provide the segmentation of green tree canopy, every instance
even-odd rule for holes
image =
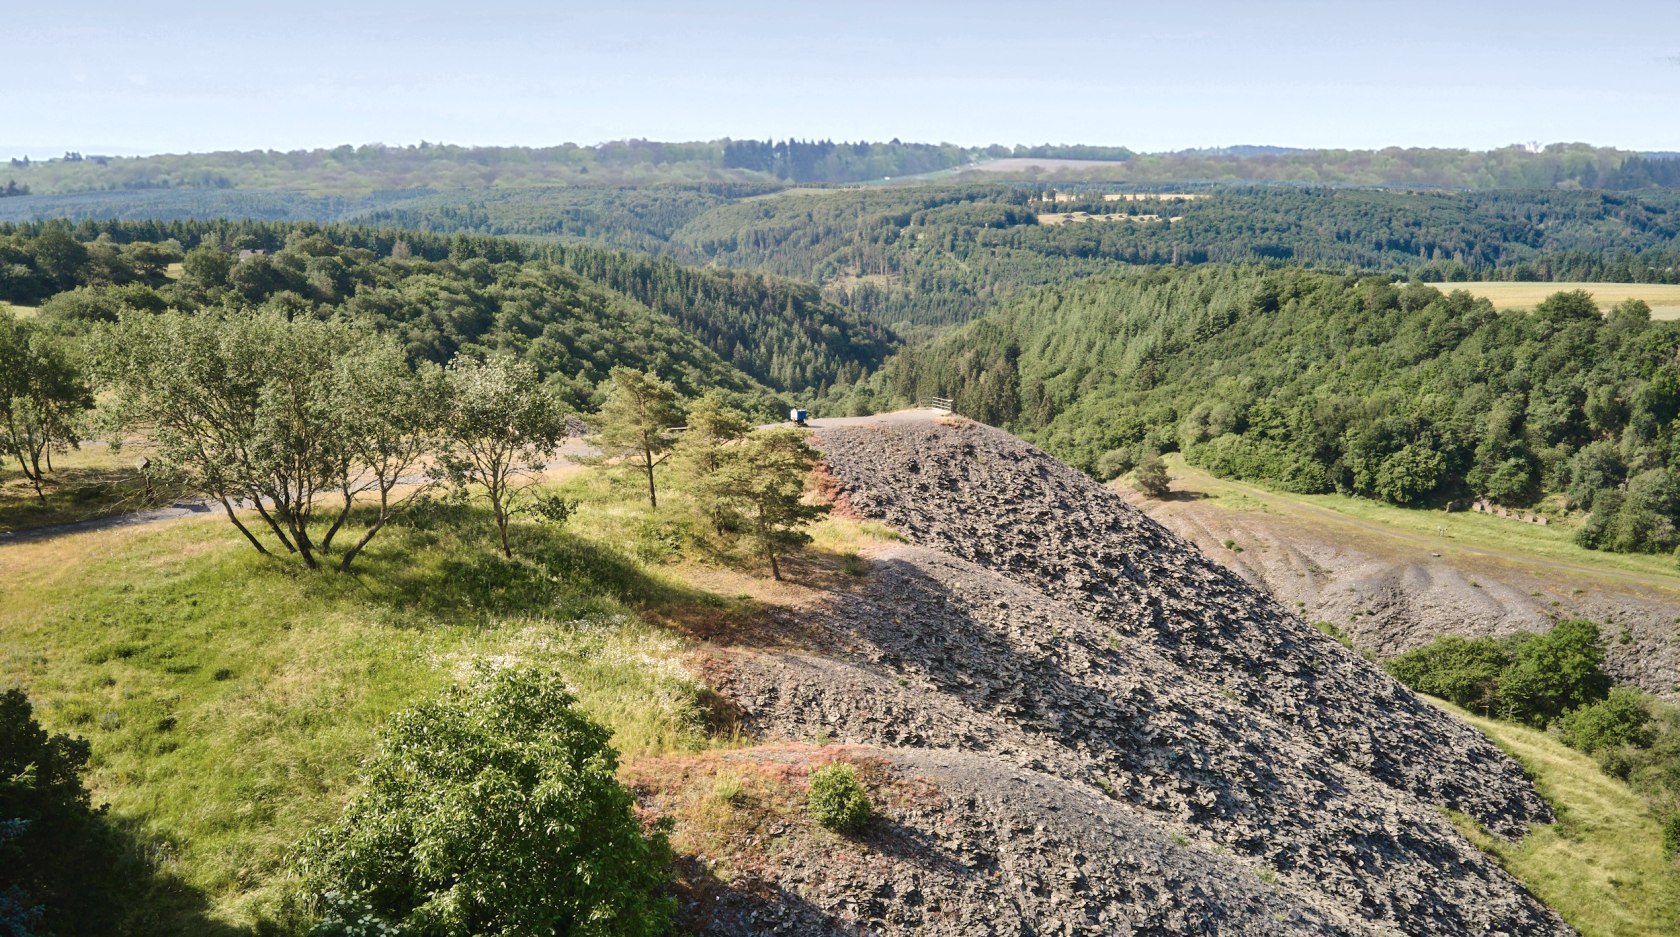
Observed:
[[[504,556],[512,558],[507,529],[521,498],[531,488],[565,436],[565,410],[549,388],[540,382],[535,367],[504,354],[482,359],[463,357],[451,362],[444,375],[441,466],[449,479],[461,490],[478,490],[489,504]]]
[[[311,835],[301,846],[299,864],[308,903],[324,919],[340,922],[365,916],[416,937],[553,934],[568,937],[636,937],[666,933],[676,906],[666,891],[673,856],[662,831],[645,829],[636,812],[634,795],[616,779],[617,758],[606,730],[579,711],[559,675],[533,667],[490,673],[391,719],[360,788],[340,821]]]
[[[715,487],[740,524],[761,547],[776,580],[782,579],[779,556],[810,541],[804,528],[827,513],[829,505],[807,503],[804,498],[808,477],[819,456],[806,440],[806,432],[790,426],[756,431],[728,450],[723,465],[715,475]]]

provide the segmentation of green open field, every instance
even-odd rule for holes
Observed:
[[[12,313],[20,318],[29,318],[34,316],[38,312],[38,307],[20,305],[0,302],[0,307]]]
[[[1468,817],[1452,817],[1461,830],[1587,937],[1652,937],[1680,933],[1680,874],[1662,851],[1660,827],[1640,797],[1622,782],[1605,774],[1591,757],[1571,749],[1544,732],[1509,723],[1477,717],[1440,700],[1430,700],[1482,730],[1528,770],[1559,816],[1559,823],[1537,828],[1518,844],[1507,843],[1480,831]]]
[[[1650,305],[1654,319],[1680,319],[1680,285],[1579,282],[1483,282],[1434,284],[1444,291],[1463,289],[1477,296],[1488,298],[1499,309],[1530,309],[1554,293],[1579,289],[1591,293],[1602,309],[1607,309],[1626,299],[1640,299]]]
[[[1680,570],[1673,556],[1613,553],[1584,549],[1573,542],[1574,526],[1563,522],[1540,526],[1473,512],[1402,508],[1373,500],[1336,494],[1306,495],[1281,492],[1244,482],[1218,478],[1186,463],[1178,453],[1166,456],[1174,490],[1216,499],[1228,509],[1266,511],[1360,528],[1432,551],[1458,551],[1486,560],[1529,568],[1551,566],[1575,573],[1658,585],[1667,588],[1680,587]]]
[[[815,545],[786,567],[792,583],[772,583],[753,559],[717,554],[695,543],[692,522],[684,526],[680,491],[661,493],[662,513],[648,512],[636,489],[594,471],[572,473],[561,486],[582,505],[567,528],[520,523],[514,531],[515,560],[502,560],[484,511],[443,505],[387,529],[369,547],[355,574],[310,573],[294,560],[259,556],[221,519],[178,520],[0,546],[0,686],[22,686],[46,729],[87,737],[94,751],[89,787],[156,869],[130,933],[244,935],[275,913],[291,885],[287,853],[305,832],[338,816],[386,718],[470,673],[476,663],[540,662],[561,672],[586,710],[609,727],[632,767],[640,757],[734,744],[729,729],[714,729],[708,698],[681,663],[699,643],[751,632],[771,604],[807,601],[814,591],[860,574],[854,551],[885,532],[837,519],[817,525]]]

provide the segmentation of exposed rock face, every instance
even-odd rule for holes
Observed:
[[[954,802],[984,804],[984,823],[957,810],[948,818],[1001,856],[1022,856],[1017,837],[1054,827],[1057,846],[1013,861],[1048,881],[1075,849],[1078,890],[1049,885],[995,895],[996,915],[955,927],[881,918],[888,933],[1570,933],[1566,926],[1453,829],[1438,807],[1451,807],[1510,837],[1552,817],[1519,768],[1476,731],[1435,709],[1089,479],[1005,433],[976,425],[926,421],[824,428],[818,440],[844,506],[901,530],[916,543],[879,555],[868,584],[815,621],[827,633],[828,653],[744,653],[732,656],[719,682],[751,727],[767,738],[827,738],[882,747],[902,769],[931,776]],[[921,872],[954,888],[982,888],[982,880],[943,879],[926,867]]]

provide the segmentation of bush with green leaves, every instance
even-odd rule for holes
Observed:
[[[1130,472],[1136,463],[1135,457],[1129,450],[1117,448],[1108,450],[1098,457],[1096,468],[1096,477],[1102,481],[1108,481]]]
[[[1611,679],[1603,669],[1604,655],[1598,625],[1581,619],[1558,622],[1550,631],[1523,639],[1514,644],[1514,660],[1501,677],[1502,717],[1542,727],[1570,710],[1606,698],[1611,688]]]
[[[1509,640],[1448,635],[1387,661],[1386,666],[1390,673],[1413,690],[1441,698],[1482,715],[1491,716],[1498,712],[1501,703],[1500,686],[1502,674],[1512,662]]]
[[[811,815],[820,825],[834,832],[853,833],[862,829],[873,816],[873,808],[866,790],[858,779],[854,765],[835,763],[813,772],[809,780],[808,809]]]
[[[1652,713],[1645,694],[1631,687],[1615,687],[1605,699],[1573,709],[1556,720],[1554,726],[1560,738],[1573,748],[1591,754],[1601,750],[1623,746],[1648,747],[1653,740]]]
[[[1158,454],[1151,453],[1143,458],[1138,464],[1133,474],[1133,484],[1141,492],[1151,497],[1161,498],[1169,491],[1170,477],[1164,462]]]
[[[1540,634],[1521,634],[1500,638],[1466,638],[1448,635],[1390,660],[1386,666],[1390,673],[1416,691],[1439,697],[1483,715],[1494,716],[1543,727],[1566,712],[1607,697],[1612,683],[1603,669],[1604,654],[1596,624],[1580,619],[1559,622],[1551,631]]]
[[[663,829],[647,830],[636,813],[634,796],[616,779],[617,758],[605,729],[580,712],[557,674],[533,667],[489,673],[393,718],[343,819],[308,836],[298,852],[305,900],[325,933],[399,932],[410,935],[558,934],[563,936],[664,934],[672,922],[675,901],[667,894],[672,857]]]

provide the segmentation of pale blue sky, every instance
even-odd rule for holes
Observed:
[[[291,148],[370,142],[546,145],[639,137],[667,140],[792,136],[985,143],[1086,142],[1153,150],[1249,143],[1370,148],[1387,145],[1491,147],[1516,142],[1582,141],[1628,148],[1680,150],[1680,0],[1594,4],[1551,2],[1084,2],[662,2],[637,0],[592,4],[520,2],[247,2],[139,4],[86,0],[78,4],[12,3],[0,18],[5,71],[0,83],[0,156]]]

